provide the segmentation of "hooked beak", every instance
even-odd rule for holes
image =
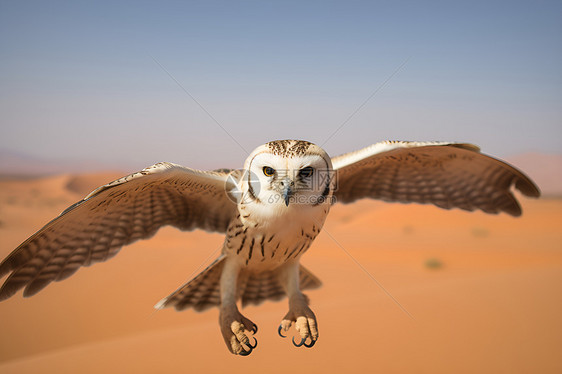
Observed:
[[[286,183],[283,190],[282,195],[286,206],[289,206],[290,198],[293,194],[294,192],[292,189],[290,184],[288,183]]]

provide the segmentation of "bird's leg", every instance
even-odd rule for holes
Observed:
[[[308,299],[305,295],[301,293],[299,285],[299,269],[300,265],[298,261],[292,261],[284,265],[280,272],[281,282],[284,286],[289,299],[289,311],[283,319],[278,329],[279,335],[283,337],[282,331],[288,331],[294,322],[296,329],[300,336],[300,341],[296,342],[293,337],[293,344],[298,347],[303,346],[310,348],[316,343],[318,336],[317,320],[313,312],[308,306]]]
[[[219,323],[224,340],[231,353],[238,355],[246,356],[250,354],[257,345],[257,341],[255,337],[252,345],[246,332],[251,330],[254,335],[257,331],[257,325],[245,317],[240,313],[236,304],[237,294],[237,281],[240,268],[235,262],[227,259],[221,275],[220,283],[221,299],[219,318]]]

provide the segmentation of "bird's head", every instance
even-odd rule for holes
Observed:
[[[323,149],[316,145],[305,141],[291,140],[281,140],[267,143],[255,149],[247,159],[244,168],[246,172],[242,181],[242,189],[245,193],[245,203],[273,206],[281,210],[296,207],[304,207],[317,206],[330,201],[333,188],[333,175],[331,159]]]

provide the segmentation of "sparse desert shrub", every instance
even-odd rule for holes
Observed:
[[[426,268],[434,270],[439,269],[443,267],[443,265],[442,261],[437,258],[428,258],[425,262],[424,264]]]

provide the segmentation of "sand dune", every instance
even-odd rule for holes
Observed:
[[[390,204],[368,201],[334,208],[323,231],[302,262],[325,282],[322,288],[308,293],[319,320],[320,338],[314,349],[298,349],[276,335],[276,327],[288,308],[285,301],[246,308],[243,313],[259,325],[259,347],[249,358],[233,357],[227,352],[218,328],[218,311],[201,312],[153,311],[152,306],[213,259],[223,239],[220,235],[163,228],[153,239],[128,246],[110,262],[83,269],[65,282],[53,284],[33,298],[23,299],[20,294],[0,304],[0,373],[98,373],[209,372],[278,373],[290,371],[318,372],[445,373],[499,373],[561,373],[562,311],[562,200],[523,200],[523,218],[441,210],[428,206]],[[73,176],[65,175],[34,180],[0,182],[0,256],[5,256],[38,228],[95,187],[115,178],[114,174]]]

